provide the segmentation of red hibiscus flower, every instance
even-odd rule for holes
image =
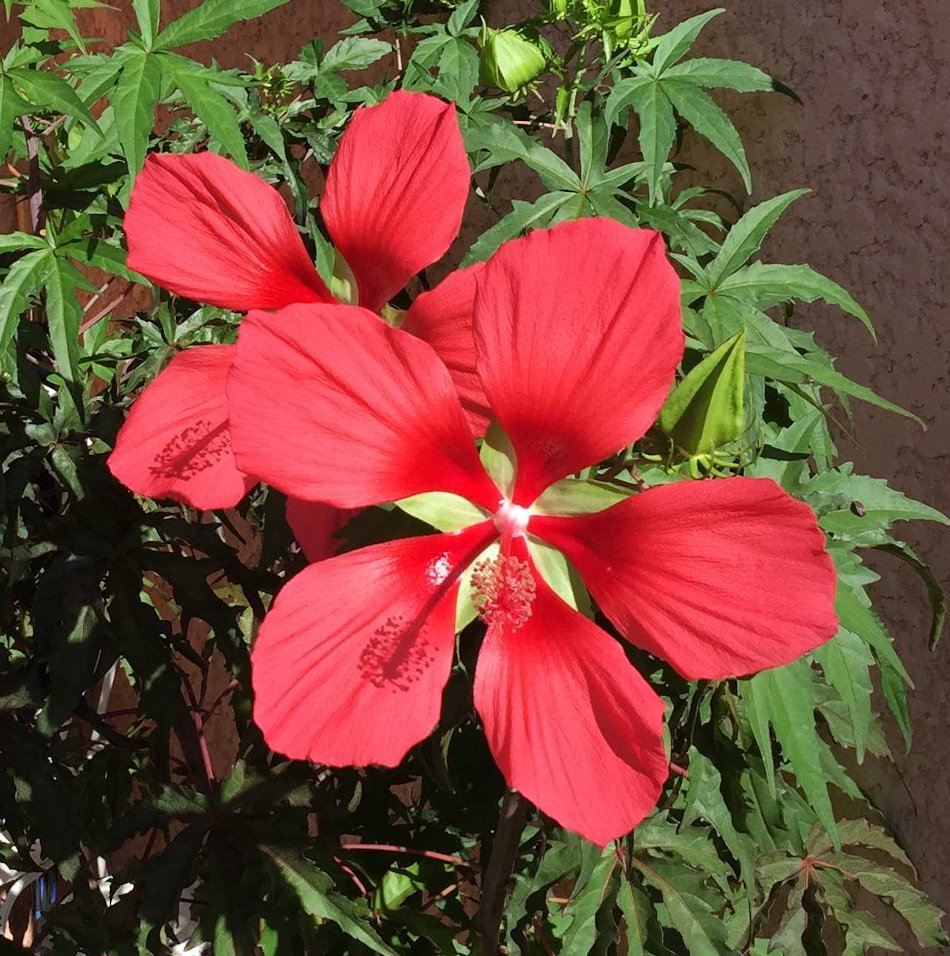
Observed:
[[[136,181],[125,222],[131,267],[176,294],[234,310],[277,309],[297,303],[336,303],[316,270],[280,194],[253,174],[210,152],[193,155],[151,155]],[[324,222],[353,280],[352,298],[362,307],[377,312],[414,274],[443,255],[458,232],[469,187],[469,169],[453,106],[425,94],[396,92],[378,106],[358,110],[342,138],[328,174],[320,206]],[[233,345],[198,346],[179,354],[138,399],[119,434],[109,465],[114,475],[134,492],[153,497],[169,497],[202,509],[234,506],[258,480],[236,466],[231,447],[225,384],[234,355]],[[407,328],[429,341],[454,373],[474,431],[484,430],[484,399],[476,393],[470,316],[475,270],[463,270],[416,300],[404,321]],[[322,557],[345,516],[321,504],[295,503],[288,512],[294,530],[310,558]]]
[[[471,567],[476,604],[487,627],[476,670],[473,695],[492,751],[508,782],[563,825],[602,845],[629,830],[654,807],[669,770],[661,739],[664,704],[628,661],[618,641],[553,593],[532,556],[539,543],[560,549],[575,564],[602,610],[626,639],[668,661],[686,678],[721,678],[788,663],[835,633],[834,573],[813,513],[769,480],[738,478],[681,482],[648,490],[597,513],[546,514],[545,489],[638,439],[656,418],[683,352],[678,279],[666,259],[661,237],[604,219],[562,224],[503,246],[477,277],[474,309],[475,367],[493,416],[509,437],[517,459],[512,487],[498,488],[482,468],[451,377],[431,346],[354,307],[341,323],[337,308],[299,304],[272,315],[254,311],[242,326],[228,388],[238,465],[287,493],[349,509],[438,490],[467,498],[471,524],[456,531],[378,544],[311,565],[286,585],[265,618],[252,652],[255,717],[272,749],[329,765],[395,764],[435,727],[454,654],[454,625],[460,578]],[[493,542],[500,545],[495,559],[482,555]]]

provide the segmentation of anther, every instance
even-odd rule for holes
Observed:
[[[472,574],[473,601],[480,617],[489,626],[497,624],[515,630],[521,627],[531,616],[536,595],[536,584],[529,562],[510,555],[500,555],[493,559],[484,559],[474,566]]]

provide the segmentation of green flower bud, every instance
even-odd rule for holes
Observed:
[[[659,425],[681,452],[691,459],[708,456],[718,449],[738,439],[744,430],[745,342],[745,329],[724,343],[695,366],[672,392],[660,412]]]
[[[545,70],[547,63],[545,55],[534,42],[515,30],[506,29],[501,31],[487,30],[483,36],[479,60],[480,65],[479,76],[481,83],[511,93],[521,90]]]
[[[562,20],[567,17],[569,6],[569,0],[544,0],[544,5],[547,11],[548,16],[556,20]]]

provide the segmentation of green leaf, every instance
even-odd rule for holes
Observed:
[[[911,928],[919,944],[923,947],[944,945],[950,942],[941,925],[941,912],[927,900],[923,893],[895,871],[855,855],[838,853],[827,859],[830,864],[843,870],[847,878],[856,881],[867,891],[887,901],[903,918]]]
[[[871,699],[874,691],[869,669],[873,658],[867,645],[861,638],[842,627],[833,639],[816,650],[815,655],[827,679],[845,703],[852,726],[858,763],[862,764],[872,719]]]
[[[14,128],[17,122],[17,117],[31,112],[31,106],[23,100],[17,92],[11,79],[4,74],[0,72],[0,159],[5,158],[12,145]]]
[[[756,344],[750,342],[747,349],[747,367],[751,373],[790,383],[803,383],[811,381],[827,386],[839,394],[856,398],[914,421],[924,427],[924,422],[917,415],[882,397],[868,387],[859,384],[810,356]]]
[[[332,891],[333,885],[331,878],[294,852],[271,845],[262,844],[258,847],[275,865],[288,886],[298,898],[305,912],[313,918],[332,921],[348,936],[371,951],[386,956],[396,956],[395,952],[379,936],[366,919],[361,919],[350,900]]]
[[[65,260],[55,256],[50,258],[48,268],[44,278],[46,295],[45,304],[50,341],[58,372],[67,383],[74,385],[81,380],[79,364],[79,329],[82,317],[82,309],[76,297],[76,290],[84,284],[84,277]]]
[[[650,926],[656,919],[655,910],[651,901],[639,886],[624,878],[621,882],[618,897],[618,905],[624,917],[628,956],[650,956]]]
[[[684,56],[698,36],[702,29],[711,19],[724,12],[724,8],[716,8],[683,21],[666,34],[659,38],[654,51],[652,63],[655,74],[659,77],[670,67]]]
[[[929,650],[935,650],[941,638],[946,618],[946,596],[942,586],[930,566],[920,560],[910,547],[902,542],[890,540],[874,546],[877,550],[881,550],[895,555],[905,562],[918,574],[925,586],[931,603],[932,613],[932,621],[928,642]]]
[[[725,88],[744,93],[775,90],[774,80],[763,71],[746,63],[726,59],[704,58],[695,58],[676,65],[666,70],[663,76],[664,81],[671,79],[681,79],[697,86],[712,88]]]
[[[618,859],[614,846],[608,846],[601,855],[588,879],[580,890],[576,886],[569,903],[564,907],[563,915],[573,919],[562,940],[562,952],[584,956],[590,953],[597,939],[597,915],[604,906],[613,907],[612,894],[608,892],[608,884],[618,878]]]
[[[94,117],[75,91],[63,77],[40,69],[17,68],[9,71],[8,75],[23,91],[29,100],[38,107],[59,113],[72,118],[79,117],[89,126],[98,131],[99,127]]]
[[[546,194],[533,203],[513,199],[512,210],[493,226],[484,232],[469,249],[463,258],[461,266],[464,267],[489,258],[503,242],[521,235],[530,228],[542,228],[550,224],[553,217],[565,204],[577,200],[577,193],[560,191]]]
[[[18,259],[10,268],[0,285],[0,353],[5,352],[16,332],[19,318],[26,307],[29,297],[39,293],[52,256],[51,250],[47,250],[32,252]]]
[[[159,56],[130,46],[127,56],[122,60],[122,69],[112,97],[112,101],[120,143],[133,179],[143,166],[149,138],[154,124],[155,109],[161,94],[162,78],[162,64]]]
[[[641,872],[646,880],[660,892],[670,925],[679,933],[690,956],[727,956],[730,951],[727,945],[727,929],[725,923],[713,910],[705,894],[702,878],[695,877],[679,865],[655,861],[645,862],[636,857],[633,865]]]
[[[882,689],[890,710],[902,732],[908,750],[911,742],[911,732],[906,695],[906,686],[913,686],[909,675],[894,647],[892,639],[873,609],[862,588],[847,585],[839,579],[835,609],[842,627],[857,635],[870,646],[881,669]],[[838,554],[834,553],[835,560],[838,561]]]
[[[866,819],[858,818],[850,820],[839,821],[839,832],[842,844],[848,846],[860,846],[881,851],[893,857],[913,871],[914,867],[904,851],[890,835],[881,827],[875,825]],[[826,849],[831,849],[830,844]]]
[[[671,80],[664,76],[661,84],[663,90],[675,109],[699,134],[705,138],[734,165],[741,175],[746,191],[751,192],[751,177],[744,148],[738,132],[729,117],[707,93],[690,82]]]
[[[486,126],[468,127],[463,134],[466,150],[470,153],[484,152],[486,155],[478,160],[473,169],[474,173],[516,160],[522,162],[537,173],[546,187],[553,190],[578,190],[581,181],[568,164],[553,152],[516,127],[504,122],[494,122]]]
[[[805,880],[798,880],[792,888],[785,903],[785,910],[772,936],[768,952],[773,953],[780,953],[784,956],[809,956],[802,943],[802,935],[808,922],[808,914],[803,904],[805,892]]]
[[[416,518],[443,532],[449,532],[465,528],[486,520],[491,517],[480,508],[461,496],[445,492],[431,492],[417,495],[395,502],[396,506]]]
[[[355,70],[363,69],[392,52],[392,44],[377,39],[361,37],[348,37],[341,40],[328,50],[320,64],[319,72]]]
[[[214,71],[205,69],[195,62],[176,55],[166,55],[163,62],[169,67],[173,82],[177,84],[188,105],[203,124],[207,126],[210,134],[220,142],[226,152],[242,169],[248,169],[248,160],[243,134],[233,105],[212,87],[215,77]]]
[[[899,952],[901,948],[893,940],[867,913],[863,912],[864,907],[856,908],[844,885],[844,879],[837,871],[826,868],[813,869],[813,876],[821,900],[833,918],[844,930],[844,946],[840,956],[866,956],[869,946],[881,947],[886,950]]]
[[[147,49],[151,50],[160,25],[160,0],[131,0],[132,6],[142,38]]]
[[[473,22],[477,14],[481,0],[466,0],[456,5],[446,24],[446,30],[450,36],[456,37],[460,36],[463,30]]]
[[[79,7],[92,8],[101,8],[108,5],[91,0],[83,0],[83,2],[69,2],[69,0],[32,0],[32,2],[24,4],[25,8],[20,15],[22,20],[42,29],[60,29],[67,33],[80,49],[85,52],[85,41],[76,23],[73,8]]]
[[[642,155],[648,169],[648,186],[651,205],[661,200],[660,182],[667,159],[675,138],[676,124],[672,105],[659,82],[652,81],[631,90],[630,98],[640,122],[638,139]]]
[[[45,238],[20,231],[16,231],[11,233],[0,235],[0,254],[3,254],[24,249],[40,249],[45,250],[49,249],[49,245]]]
[[[209,40],[221,35],[237,22],[256,18],[284,4],[288,0],[205,0],[200,5],[187,12],[167,26],[157,37],[154,48],[158,50],[169,50],[192,43]]]
[[[767,716],[798,783],[828,834],[837,845],[838,841],[835,820],[820,759],[821,746],[816,729],[811,669],[806,661],[798,660],[789,665],[761,672],[748,680],[747,686],[753,690],[757,708],[761,707]]]
[[[714,763],[695,747],[690,747],[688,767],[689,776],[685,805],[681,827],[686,827],[698,819],[703,819],[713,826],[733,856],[739,861],[743,878],[748,893],[753,895],[755,888],[755,866],[756,846],[749,835],[738,831],[722,794],[722,777]]]
[[[836,306],[846,313],[856,317],[876,339],[875,332],[869,316],[856,300],[841,286],[806,265],[765,264],[760,262],[755,262],[726,277],[718,286],[718,292],[747,297],[760,309],[794,301],[812,302],[818,299]]]
[[[857,538],[869,531],[888,530],[894,522],[906,520],[927,520],[949,525],[950,519],[939,511],[927,505],[909,498],[899,491],[889,487],[885,479],[853,474],[851,463],[845,463],[837,468],[815,476],[802,487],[802,493],[809,495],[829,496],[829,501],[839,506],[823,512],[820,521],[822,529],[844,537]]]
[[[809,192],[805,189],[798,189],[786,193],[755,206],[743,215],[728,233],[716,257],[706,270],[709,284],[706,289],[714,291],[726,276],[730,275],[746,262],[760,247],[768,231],[790,204]]]
[[[745,426],[745,330],[741,330],[696,365],[675,388],[661,409],[659,419],[661,429],[673,439],[677,447],[691,458],[711,454],[718,449],[735,441],[741,436]]]

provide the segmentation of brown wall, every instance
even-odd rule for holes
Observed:
[[[950,286],[947,263],[950,246],[950,5],[944,0],[918,0],[911,5],[892,0],[727,0],[728,11],[710,24],[697,47],[697,53],[748,60],[790,84],[804,101],[803,108],[781,96],[732,97],[728,101],[747,147],[757,201],[802,185],[814,191],[791,208],[766,245],[763,255],[776,262],[807,262],[846,286],[866,307],[878,329],[876,346],[856,322],[830,308],[810,306],[803,313],[846,373],[921,416],[929,424],[926,433],[907,420],[861,405],[855,405],[855,442],[841,440],[839,452],[869,474],[886,477],[893,486],[950,514]],[[929,613],[925,593],[915,576],[895,560],[882,558],[874,564],[888,578],[872,590],[917,686],[910,705],[915,736],[912,754],[898,757],[899,774],[887,767],[866,767],[864,779],[919,869],[923,886],[938,905],[950,907],[950,639],[936,656],[927,651]],[[950,535],[939,525],[905,525],[902,530],[946,586],[950,588]],[[671,0],[662,21],[668,24],[713,6],[708,0]],[[690,149],[694,162],[717,170],[740,193],[739,177],[700,148]]]
[[[943,0],[795,0],[729,0],[727,12],[708,26],[696,52],[748,60],[789,83],[803,99],[804,107],[778,95],[724,96],[746,144],[755,185],[755,202],[804,184],[814,192],[793,207],[765,247],[765,255],[774,262],[808,262],[846,286],[863,302],[879,329],[876,345],[855,321],[818,305],[803,312],[845,372],[919,414],[930,424],[926,433],[908,421],[862,406],[855,406],[855,443],[843,439],[840,452],[870,474],[887,477],[895,487],[950,513],[950,325],[946,260],[950,251],[950,145],[947,141],[950,82],[950,4]],[[910,705],[916,734],[912,755],[898,758],[899,774],[878,765],[865,770],[869,787],[918,866],[925,889],[938,904],[950,909],[950,659],[946,646],[937,657],[927,652],[928,611],[924,591],[912,573],[884,558],[877,565],[888,577],[874,592],[918,687]],[[285,57],[318,34],[327,39],[352,19],[332,0],[295,0],[261,20],[237,27],[212,48],[226,66],[245,64],[245,51],[268,63]],[[906,526],[907,537],[950,588],[950,548],[943,528]],[[736,173],[697,143],[686,144],[688,158],[741,195]],[[712,6],[711,0],[653,0],[663,28]],[[86,14],[100,34],[119,40],[123,23],[131,21],[126,4],[118,12],[90,11]],[[166,22],[196,0],[165,0]],[[514,0],[527,13],[535,8],[526,0]],[[192,54],[206,57],[212,47],[204,45]]]

